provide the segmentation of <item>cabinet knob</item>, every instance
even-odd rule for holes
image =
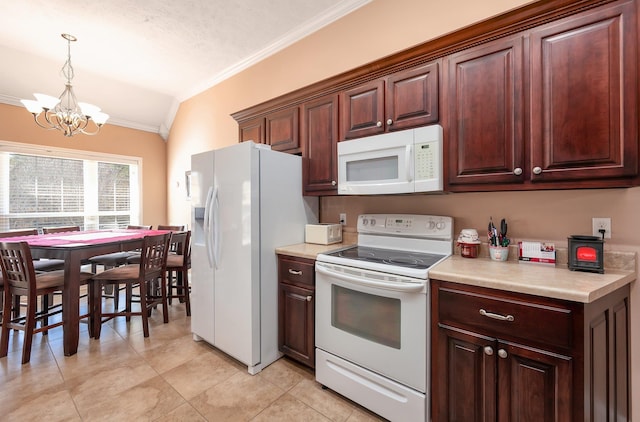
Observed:
[[[337,184],[338,183],[334,180],[332,180],[331,184],[332,186],[336,186]]]
[[[296,275],[301,275],[304,273],[300,270],[296,270],[290,269],[288,270],[289,274]]]
[[[389,118],[386,123],[388,124],[386,125],[391,125],[393,124],[393,120],[390,118]]]
[[[499,357],[505,359],[503,358],[507,358],[508,354],[506,350],[502,349],[499,349],[498,354]]]
[[[523,171],[522,168],[518,167],[516,167],[513,171],[513,173],[517,176],[518,176],[522,175]]]
[[[493,354],[493,348],[489,346],[485,346],[484,349],[484,353],[489,356],[492,356]]]
[[[542,168],[538,166],[537,166],[532,169],[534,170],[532,170],[535,175],[540,175],[542,172]]]
[[[378,121],[376,125],[378,127],[382,127],[382,122],[380,121]]]
[[[312,296],[306,296],[306,300],[307,302],[311,302],[313,298]]]

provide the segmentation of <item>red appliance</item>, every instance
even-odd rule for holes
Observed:
[[[604,273],[603,247],[604,241],[597,236],[573,235],[568,238],[568,265],[570,270],[586,271],[591,272]]]

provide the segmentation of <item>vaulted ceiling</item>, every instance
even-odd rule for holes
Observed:
[[[72,34],[79,39],[71,44],[71,61],[75,71],[73,85],[77,100],[97,105],[112,118],[108,123],[159,133],[166,137],[179,103],[229,77],[371,1],[367,0],[125,0],[0,0],[0,102],[21,106],[20,99],[33,99],[33,93],[39,92],[58,97],[63,92],[65,80],[60,71],[67,57],[67,41],[61,37],[62,33]]]

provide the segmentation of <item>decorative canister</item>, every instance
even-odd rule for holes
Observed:
[[[460,248],[460,253],[462,257],[469,258],[477,258],[481,242],[480,242],[477,230],[475,229],[463,229],[460,234],[458,238],[457,243]]]

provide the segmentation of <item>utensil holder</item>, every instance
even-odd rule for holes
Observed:
[[[489,250],[490,256],[491,259],[497,261],[505,261],[508,259],[509,251],[509,247],[495,246],[489,246]]]

